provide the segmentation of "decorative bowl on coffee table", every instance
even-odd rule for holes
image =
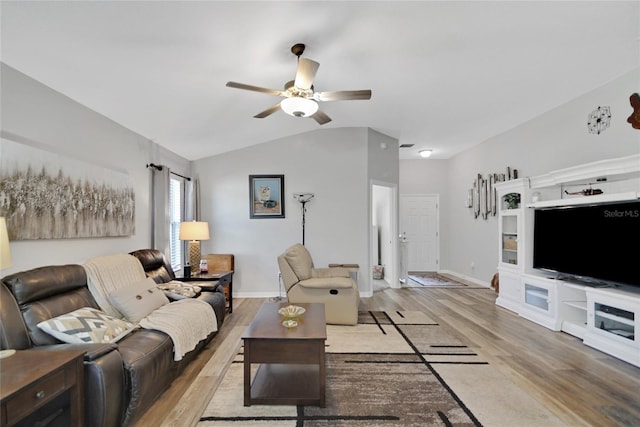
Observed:
[[[278,311],[279,314],[286,318],[290,319],[294,319],[300,317],[305,312],[305,308],[298,306],[292,305],[288,305],[288,306],[280,308]]]
[[[288,328],[292,328],[298,326],[298,322],[297,319],[305,312],[305,308],[298,306],[293,305],[289,305],[281,308],[277,311],[283,318],[282,325]]]

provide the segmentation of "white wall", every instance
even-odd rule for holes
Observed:
[[[467,193],[477,173],[485,174],[504,171],[507,166],[518,169],[520,177],[533,176],[571,166],[604,159],[622,157],[640,152],[640,131],[634,129],[625,121],[632,112],[628,97],[640,88],[640,70],[635,70],[580,97],[491,139],[446,161],[444,168],[446,172],[437,170],[433,160],[401,161],[400,194],[426,192],[432,189],[430,182],[446,177],[446,184],[436,185],[434,189],[446,194],[447,200],[441,202],[441,269],[453,271],[485,283],[489,282],[497,267],[497,218],[492,216],[487,220],[475,219],[464,205]],[[598,106],[610,106],[612,112],[611,127],[599,135],[587,133],[587,115]]]
[[[345,128],[341,129],[320,129],[197,161],[193,164],[201,182],[203,220],[210,222],[211,239],[202,243],[202,253],[233,253],[235,257],[234,292],[242,296],[265,296],[278,294],[277,256],[291,245],[302,241],[302,220],[301,205],[292,198],[293,192],[311,192],[316,195],[307,205],[305,242],[318,268],[331,263],[356,263],[362,267],[369,265],[369,202],[368,171],[369,130],[365,128]],[[285,219],[249,219],[249,189],[248,178],[249,174],[283,174],[285,178]],[[365,292],[371,287],[365,276],[360,274],[360,291]]]
[[[2,137],[44,148],[48,150],[129,174],[135,193],[135,235],[128,237],[15,241],[10,242],[13,261],[12,267],[2,271],[2,275],[46,265],[82,263],[94,256],[132,251],[136,249],[150,247],[150,171],[144,166],[150,162],[168,165],[177,172],[185,174],[189,173],[189,162],[116,123],[6,65],[1,64],[1,85]]]

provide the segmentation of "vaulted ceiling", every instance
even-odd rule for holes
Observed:
[[[419,148],[434,149],[433,158],[447,158],[531,119],[640,66],[640,2],[625,2],[387,1],[253,1],[126,1],[56,2],[1,1],[1,61],[136,132],[189,159],[193,160],[316,129],[346,127],[369,127],[415,147],[401,150],[401,158],[416,158]],[[317,91],[372,89],[372,99],[321,103],[321,108],[333,121],[321,126],[310,118],[294,118],[280,111],[262,120],[252,116],[279,102],[279,97],[225,87],[227,80],[280,90],[295,75],[297,62],[290,49],[295,42],[308,45],[303,56],[321,63],[313,84]]]

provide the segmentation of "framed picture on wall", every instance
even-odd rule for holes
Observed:
[[[250,218],[285,218],[284,193],[284,175],[249,175],[250,203]]]

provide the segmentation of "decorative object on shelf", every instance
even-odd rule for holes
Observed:
[[[531,202],[534,203],[541,201],[541,196],[540,192],[533,192],[531,198]]]
[[[591,188],[591,184],[589,184],[589,188],[582,190],[574,192],[570,192],[564,189],[564,193],[567,195],[580,195],[587,196],[603,194],[603,192],[601,189],[597,189]]]
[[[519,208],[521,201],[521,197],[519,193],[510,193],[504,196],[504,200],[507,204],[507,209],[515,209]]]
[[[314,193],[294,193],[292,197],[300,203],[301,203],[302,217],[302,244],[305,245],[305,234],[306,212],[306,204],[314,197]]]
[[[608,128],[610,124],[611,115],[610,106],[599,106],[589,114],[588,119],[588,129],[590,133],[595,134],[599,134]]]
[[[0,139],[0,193],[2,197],[0,204],[0,214],[6,218],[11,240],[60,239],[129,236],[135,234],[135,196],[132,183],[126,171],[107,168],[97,163],[88,162],[41,148],[42,144],[20,138],[20,142],[4,138]]]
[[[283,195],[284,193],[284,175],[249,175],[250,211],[250,218],[254,219],[261,218],[285,218],[284,201]]]
[[[210,237],[208,223],[200,221],[190,221],[180,223],[179,240],[189,240],[189,263],[192,268],[197,268],[194,266],[199,266],[201,255],[200,240],[209,240]]]
[[[632,114],[627,118],[627,122],[631,124],[634,129],[640,129],[640,95],[637,93],[635,93],[630,96],[630,103],[634,110]]]

